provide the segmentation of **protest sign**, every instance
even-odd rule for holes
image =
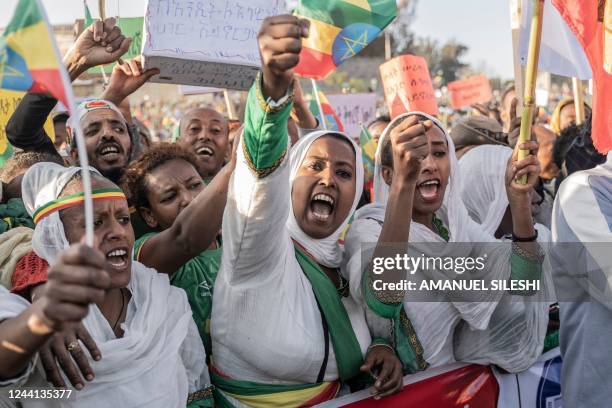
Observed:
[[[479,75],[468,78],[464,80],[459,80],[448,83],[448,88],[451,101],[451,106],[455,109],[461,109],[477,103],[486,103],[492,100],[493,96],[491,87],[488,78],[484,75]]]
[[[143,34],[143,27],[144,17],[131,17],[129,18],[119,18],[117,21],[117,25],[121,30],[123,35],[127,38],[131,38],[132,42],[127,53],[122,56],[123,60],[133,59],[141,54]],[[88,73],[93,74],[100,74],[101,70],[99,66],[88,70]],[[104,71],[107,73],[111,73],[115,64],[104,65]]]
[[[361,131],[360,124],[366,125],[374,119],[376,114],[376,94],[372,93],[360,93],[358,94],[343,94],[327,95],[327,99],[343,124],[345,133],[354,138],[357,138]]]
[[[393,118],[404,112],[413,111],[421,111],[433,115],[438,115],[438,108],[434,91],[426,60],[421,57],[409,55],[402,55],[386,62],[380,66],[380,71],[386,100],[391,117]]]
[[[6,89],[0,89],[0,167],[2,167],[7,159],[11,156],[13,151],[11,145],[9,144],[6,132],[6,126],[10,118],[25,94],[24,92],[11,91]],[[52,120],[50,116],[45,123],[44,128],[46,132],[53,141],[54,139],[54,129]]]
[[[284,2],[280,0],[213,0],[205,2],[178,2],[166,0],[148,0],[145,16],[143,52],[145,69],[156,67],[160,69],[160,74],[153,77],[152,82],[216,87],[229,89],[244,90],[249,89],[259,71],[260,61],[257,34],[265,17],[282,14]]]

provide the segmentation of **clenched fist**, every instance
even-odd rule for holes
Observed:
[[[104,299],[105,291],[110,284],[110,278],[105,269],[106,265],[106,260],[100,251],[79,244],[74,245],[60,253],[56,261],[50,268],[48,274],[48,280],[38,303],[44,317],[52,322],[55,330],[61,330],[67,323],[78,323],[86,316],[90,304],[100,302]]]
[[[299,57],[302,47],[302,38],[308,37],[309,31],[309,21],[292,15],[282,15],[265,18],[257,38],[262,61],[263,81],[263,91],[266,96],[276,101],[285,95],[290,84],[293,79],[293,68],[299,63]]]
[[[429,155],[429,148],[428,139],[426,134],[428,130],[432,128],[433,124],[431,120],[420,122],[418,116],[411,116],[401,122],[390,131],[390,140],[392,144],[394,174],[404,180],[415,179],[418,177],[422,161]]]

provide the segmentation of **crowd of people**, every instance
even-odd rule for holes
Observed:
[[[74,113],[53,116],[57,139],[51,141],[42,126],[58,101],[46,94],[26,94],[5,129],[16,152],[1,171],[0,238],[0,389],[61,387],[76,390],[70,400],[21,400],[21,406],[129,407],[312,406],[367,387],[377,400],[402,391],[403,376],[454,362],[491,364],[513,373],[528,369],[544,351],[561,345],[564,362],[562,387],[566,406],[605,406],[611,379],[604,370],[611,365],[606,346],[611,317],[608,291],[595,300],[553,303],[557,276],[550,247],[555,242],[611,242],[612,157],[599,154],[592,145],[589,122],[577,126],[573,99],[561,101],[548,125],[535,123],[530,141],[518,143],[517,93],[511,86],[502,93],[499,112],[481,106],[448,129],[435,117],[415,111],[392,118],[380,115],[367,128],[377,143],[373,180],[365,179],[361,149],[352,135],[322,130],[305,101],[292,70],[298,63],[302,39],[309,35],[309,24],[293,15],[265,18],[257,38],[263,66],[248,95],[242,124],[209,107],[191,107],[178,112],[178,134],[167,142],[152,140],[145,123],[135,120],[126,99],[160,71],[143,69],[139,58],[116,65],[103,95],[80,104]],[[367,264],[392,242],[430,256],[489,256],[481,276],[499,280],[531,278],[544,282],[539,293],[497,292],[477,301],[449,291],[433,290],[428,301],[415,301],[407,291],[382,292],[374,290]],[[112,20],[98,21],[84,31],[63,60],[72,81],[92,67],[117,61],[130,44]],[[84,187],[82,171],[91,172],[95,247],[85,245]],[[83,137],[90,169],[81,169],[76,147],[79,132]],[[610,265],[603,250],[592,254],[604,278]],[[421,270],[429,279],[452,278],[456,271]],[[0,405],[18,402],[0,395]],[[374,244],[365,262],[363,247]],[[557,253],[563,266],[568,254]]]

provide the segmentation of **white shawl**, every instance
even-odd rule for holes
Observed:
[[[100,349],[102,356],[101,361],[89,361],[96,376],[93,382],[88,382],[81,391],[74,391],[76,399],[62,402],[62,406],[77,407],[133,407],[145,405],[155,407],[184,407],[189,392],[194,392],[210,384],[205,363],[206,354],[191,315],[191,310],[183,290],[170,286],[168,277],[132,260],[132,275],[128,288],[132,295],[127,307],[126,321],[121,326],[124,331],[123,338],[116,338],[108,322],[96,305],[91,305],[83,323]],[[65,168],[53,163],[40,163],[31,167],[23,178],[23,198],[30,216],[39,207],[58,197],[68,181],[81,169],[77,167]],[[52,264],[58,253],[69,247],[58,212],[44,218],[35,226],[33,246],[34,251]],[[27,307],[11,294],[1,294],[0,299],[0,310],[10,310],[14,312],[0,316],[5,319],[16,315]],[[24,385],[48,387],[41,367]],[[38,403],[34,400],[25,402],[24,406],[50,406],[48,401]]]
[[[505,176],[507,163],[512,155],[512,151],[509,147],[497,145],[482,145],[468,151],[459,161],[459,167],[461,171],[461,196],[471,218],[480,225],[486,233],[494,235],[498,228],[509,204],[505,188]],[[550,230],[542,224],[534,224],[538,234],[538,242],[549,243],[551,237]]]
[[[541,352],[546,329],[548,304],[523,303],[521,298],[490,291],[478,302],[466,302],[458,292],[431,292],[431,302],[410,302],[408,294],[404,303],[404,308],[414,327],[424,350],[425,360],[432,366],[458,361],[466,361],[484,364],[493,363],[513,372],[524,370],[534,362]],[[460,174],[452,140],[437,119],[422,113],[414,112],[399,116],[387,127],[381,136],[376,155],[376,166],[374,178],[375,203],[358,210],[345,239],[346,261],[345,271],[350,277],[352,295],[363,303],[361,288],[362,269],[361,256],[362,244],[377,242],[382,228],[389,188],[382,178],[381,159],[382,148],[391,128],[399,121],[413,115],[423,116],[433,121],[445,134],[448,144],[448,155],[450,162],[450,176],[441,208],[436,214],[449,229],[450,241],[462,245],[439,245],[446,242],[437,234],[422,224],[412,221],[410,225],[409,241],[411,249],[432,257],[487,256],[486,266],[481,273],[483,278],[506,280],[510,277],[510,244],[491,245],[497,241],[469,217],[460,197]],[[415,274],[427,279],[455,278],[456,273],[434,270],[420,270]],[[375,334],[383,330],[384,323],[372,318],[372,314],[368,313],[370,327]],[[439,243],[433,250],[431,243]]]

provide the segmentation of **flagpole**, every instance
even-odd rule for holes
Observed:
[[[585,120],[584,97],[583,85],[581,80],[577,77],[573,77],[572,80],[573,89],[574,103],[576,115],[576,124],[581,125]]]
[[[105,0],[98,0],[100,18],[103,23],[106,18],[105,13]],[[117,63],[121,65],[125,62],[120,58],[118,58],[117,62],[119,62]],[[103,74],[106,82],[106,77],[103,72]]]
[[[325,121],[325,117],[322,108],[320,100],[318,88],[316,82],[312,77],[311,80],[312,86],[320,116],[321,121],[321,125],[324,130],[327,130],[327,126]]]
[[[515,93],[518,99],[519,115],[522,113],[524,85],[524,73],[520,61],[520,28],[522,17],[521,0],[510,0],[511,28],[512,37],[513,57],[514,79]]]
[[[526,77],[524,93],[523,110],[521,117],[521,124],[519,138],[517,143],[520,145],[531,139],[531,131],[535,102],[535,88],[537,76],[540,49],[543,17],[544,0],[533,0],[533,13],[532,17],[529,43],[527,64],[525,76]],[[528,155],[530,150],[520,149],[518,152],[518,160],[524,160]],[[518,181],[522,184],[527,184],[527,174]]]
[[[93,205],[91,183],[91,179],[87,154],[81,125],[79,122],[77,131],[75,134],[79,162],[82,169],[81,173],[83,185],[84,199],[85,229],[86,246],[94,247],[93,213]],[[61,63],[62,59],[44,7],[41,0],[35,0],[43,16],[48,35],[52,42],[56,59],[59,63],[59,69],[62,81],[63,88],[65,92],[68,106],[67,107],[71,115],[76,112],[76,105],[72,87],[65,66]]]
[[[389,34],[388,31],[385,31],[384,35],[385,43],[385,60],[387,60],[391,59],[391,39]]]
[[[223,92],[229,119],[232,120],[236,119],[236,116],[235,111],[230,99],[228,90],[224,88]]]

